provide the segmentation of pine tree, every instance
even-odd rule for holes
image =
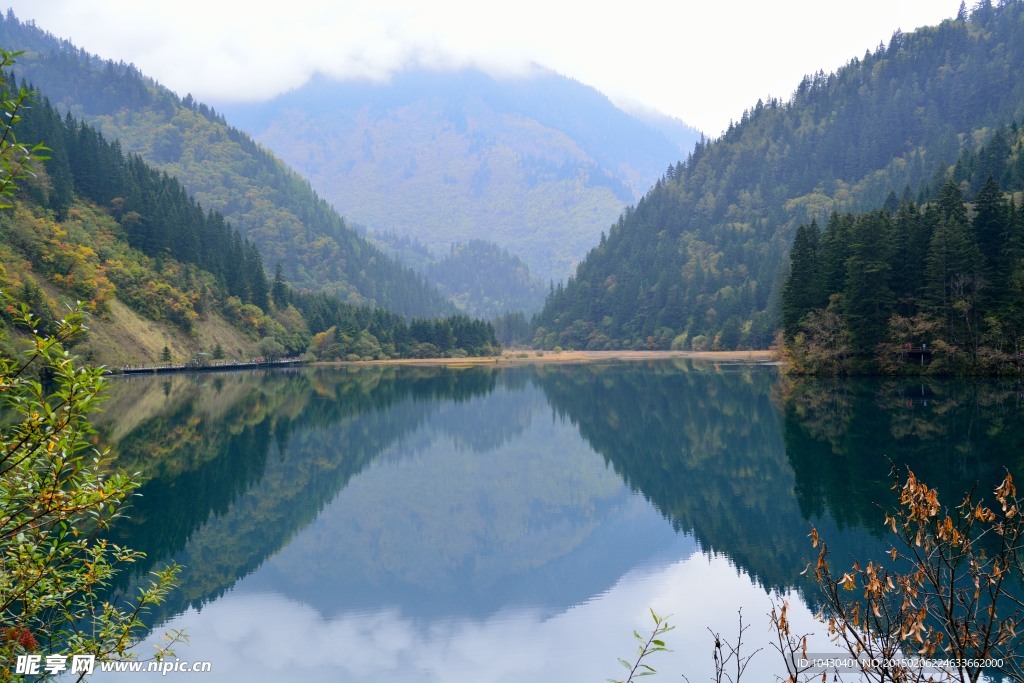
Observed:
[[[1005,279],[999,275],[1008,272],[1007,256],[1009,252],[1007,248],[1010,235],[1010,215],[1002,191],[990,174],[975,198],[974,205],[975,212],[973,227],[982,260],[981,266],[987,289],[990,293],[989,299],[999,299],[999,294],[1005,287]]]
[[[279,310],[288,306],[288,288],[284,276],[283,265],[279,261],[276,266],[275,273],[271,290],[271,295],[275,305]]]
[[[845,286],[846,278],[846,263],[847,253],[853,221],[853,216],[849,214],[832,213],[821,239],[821,270],[822,286],[827,295],[841,292]]]
[[[959,189],[951,182],[943,187],[938,204],[937,224],[933,231],[926,260],[926,303],[933,314],[944,321],[944,335],[950,342],[961,344],[969,342],[976,337],[977,327],[975,323],[977,295],[982,285],[980,271],[981,259],[968,224],[966,210]]]
[[[895,305],[895,298],[890,287],[890,251],[892,224],[889,213],[884,210],[858,217],[851,235],[850,256],[847,263],[847,277],[843,300],[843,310],[851,337],[852,346],[855,353],[867,354],[873,353],[875,344],[882,338]]]
[[[782,307],[783,327],[786,337],[791,339],[796,335],[802,318],[813,309],[823,306],[827,303],[827,295],[823,288],[820,259],[820,231],[815,221],[808,225],[801,225],[797,230],[792,248],[790,252],[791,268],[783,289],[784,302]]]

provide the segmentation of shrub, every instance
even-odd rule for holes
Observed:
[[[144,555],[102,540],[101,536],[122,513],[127,500],[139,483],[124,472],[111,472],[109,452],[94,449],[90,437],[94,433],[87,416],[103,401],[103,370],[78,367],[63,345],[83,331],[78,313],[59,322],[52,336],[31,336],[28,350],[20,357],[0,355],[0,395],[15,424],[0,430],[0,518],[0,632],[19,636],[0,641],[0,661],[13,662],[21,654],[91,654],[102,660],[133,657],[130,651],[143,630],[142,616],[152,606],[161,602],[172,586],[178,569],[172,566],[155,573],[154,585],[139,594],[132,605],[104,597],[107,585],[119,566],[139,559]],[[23,305],[19,321],[31,330],[39,327]],[[0,666],[0,681],[9,677],[12,669]]]

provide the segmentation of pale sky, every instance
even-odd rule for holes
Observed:
[[[624,2],[561,0],[522,0],[498,3],[481,0],[315,0],[226,2],[219,0],[7,0],[18,17],[97,55],[130,63],[182,96],[190,92],[200,101],[212,103],[264,99],[301,84],[316,70],[340,78],[384,79],[404,66],[478,66],[497,75],[523,74],[533,62],[597,88],[620,104],[635,103],[670,114],[714,136],[762,97],[789,98],[802,76],[822,69],[829,72],[889,39],[897,28],[905,32],[955,16],[961,0],[862,0],[838,3],[827,0],[674,0],[631,0]]]

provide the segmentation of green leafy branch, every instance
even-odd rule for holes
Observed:
[[[12,93],[5,88],[0,93],[0,156],[0,198],[7,198],[14,194],[17,180],[34,177],[33,162],[45,160],[49,158],[45,153],[51,151],[40,142],[30,147],[17,141],[13,128],[21,119],[21,111],[27,107],[27,103],[35,93],[23,87]],[[0,49],[0,69],[5,69],[13,65],[16,57],[22,53]],[[12,204],[0,199],[0,209],[10,208]]]
[[[668,623],[669,615],[661,617],[650,608],[650,613],[655,626],[647,637],[642,636],[638,631],[634,630],[633,634],[638,643],[637,651],[638,655],[633,663],[621,658],[618,660],[629,673],[628,677],[624,680],[608,679],[609,683],[630,683],[637,678],[654,674],[656,670],[644,662],[647,657],[658,652],[670,652],[662,638],[667,633],[675,628]]]

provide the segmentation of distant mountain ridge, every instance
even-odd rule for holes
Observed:
[[[699,133],[670,117],[651,123],[618,108],[597,90],[539,67],[528,77],[497,79],[473,68],[447,72],[416,70],[398,73],[388,83],[340,82],[321,76],[262,105],[217,104],[228,118],[309,178],[316,190],[344,214],[372,230],[413,237],[436,253],[446,253],[452,244],[488,240],[521,258],[541,281],[563,279],[608,224],[670,165],[687,154]]]
[[[946,182],[962,152],[980,147],[997,127],[1020,121],[1024,111],[1024,82],[1015,75],[1024,72],[1024,1],[1006,0],[997,7],[982,1],[973,12],[912,33],[897,32],[889,42],[831,74],[818,73],[804,78],[790,101],[759,101],[717,140],[699,142],[691,157],[669,170],[637,204],[626,211],[579,266],[574,276],[552,294],[539,318],[538,345],[582,348],[766,348],[779,325],[778,304],[788,250],[796,226],[816,219],[823,225],[830,213],[879,208],[891,192],[926,197]]]
[[[433,282],[461,308],[471,315],[489,319],[511,312],[522,312],[526,315],[532,315],[541,309],[548,288],[530,275],[529,269],[520,259],[494,244],[474,239],[466,244],[453,245],[449,253],[426,267],[426,276]]]

